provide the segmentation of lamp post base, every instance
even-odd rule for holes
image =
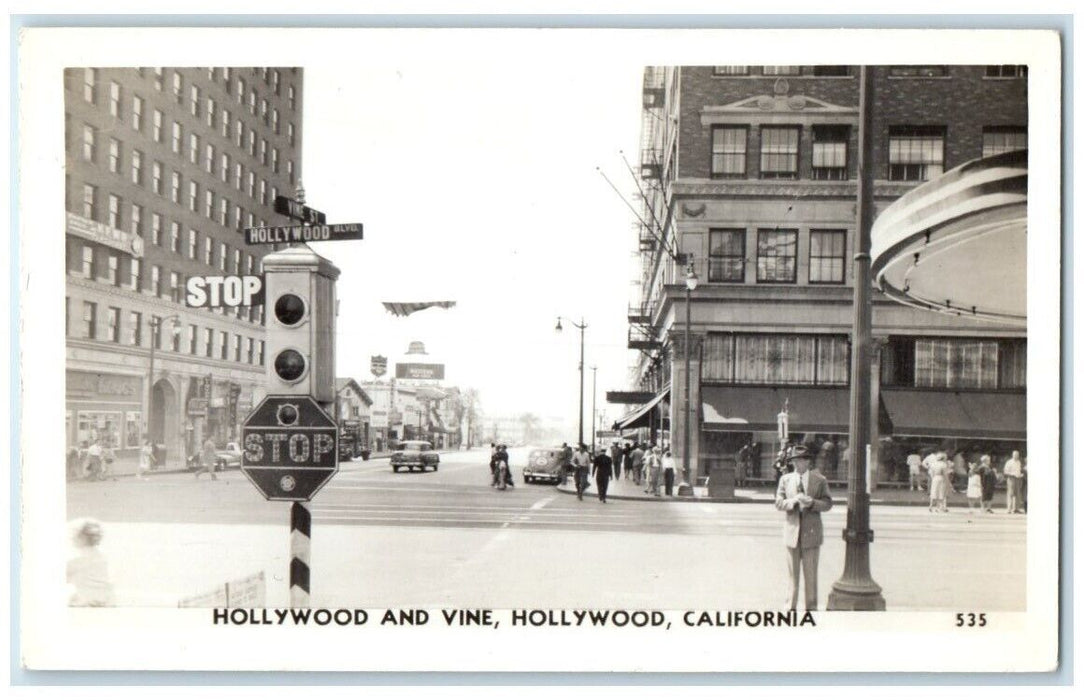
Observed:
[[[688,482],[682,481],[677,487],[676,492],[677,496],[686,496],[690,497],[694,495],[694,491],[692,486]]]
[[[827,610],[844,611],[886,611],[886,603],[884,598],[881,594],[881,589],[874,581],[862,582],[855,581],[849,582],[836,581],[827,600]]]

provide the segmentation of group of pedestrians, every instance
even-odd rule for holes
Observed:
[[[1006,513],[1012,514],[1025,512],[1022,488],[1025,471],[1019,451],[1013,451],[999,475],[989,455],[981,455],[978,463],[969,463],[965,469],[967,477],[965,491],[970,513],[977,512],[993,513],[994,494],[997,484],[1004,480],[1006,487]],[[960,469],[949,459],[947,451],[934,451],[924,458],[915,453],[908,456],[907,461],[911,481],[910,490],[923,490],[922,470],[928,475],[929,512],[948,512],[948,494],[950,489],[955,493],[960,491],[953,485],[953,477]],[[963,454],[958,452],[954,459],[963,462]]]
[[[502,444],[490,443],[491,455],[490,461],[491,479],[491,487],[503,490],[509,487],[514,488],[514,484],[506,445]]]
[[[100,439],[94,439],[89,441],[82,441],[78,448],[74,447],[69,448],[67,455],[66,474],[68,480],[104,481],[109,479],[116,480],[113,470],[113,465],[116,459],[115,452],[110,442]]]

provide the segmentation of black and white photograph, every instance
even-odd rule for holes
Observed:
[[[258,29],[26,29],[21,40],[19,237],[21,406],[19,484],[22,663],[29,669],[600,672],[871,671],[1047,672],[1058,668],[1060,481],[1059,377],[1061,46],[1056,31]],[[801,659],[779,654],[802,644]]]

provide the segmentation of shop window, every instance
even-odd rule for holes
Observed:
[[[745,178],[746,171],[747,127],[718,126],[712,129],[712,153],[711,176],[715,178]]]
[[[796,65],[788,65],[784,66],[762,66],[762,74],[766,76],[797,76],[801,74],[801,67]]]
[[[816,346],[815,336],[766,335],[739,335],[735,337],[735,381],[739,383],[768,384],[812,384],[815,378]]]
[[[708,282],[744,282],[745,258],[745,229],[712,229],[709,233],[709,259]]]
[[[997,127],[983,127],[982,157],[987,157],[1007,152],[1027,149],[1027,132],[1026,127],[1008,126],[1001,126]]]
[[[790,127],[763,126],[761,130],[760,177],[764,179],[795,179],[798,175],[798,159],[799,127]]]
[[[944,169],[944,127],[936,126],[891,126],[889,130],[889,180],[898,181],[923,181],[932,179],[942,174]]]
[[[1026,78],[1028,75],[1028,65],[987,65],[985,71],[985,76],[989,78]]]
[[[121,432],[124,413],[120,411],[78,411],[76,415],[77,427],[77,433],[76,438],[79,444],[90,444],[98,440],[105,446],[120,447],[122,436]]]
[[[757,252],[757,281],[769,283],[794,283],[796,279],[796,268],[797,230],[760,229],[758,233]]]
[[[998,342],[992,341],[949,339],[917,339],[915,343],[915,387],[953,388],[996,388],[998,380]]]
[[[702,348],[701,370],[702,378],[706,381],[732,382],[734,378],[733,372],[734,366],[733,336],[730,334],[710,333],[705,336]]]
[[[848,180],[848,147],[850,132],[850,127],[845,125],[814,125],[812,129],[812,180]]]
[[[810,247],[809,280],[811,284],[842,284],[844,280],[846,232],[841,230],[810,230]]]
[[[713,75],[718,76],[742,76],[749,75],[749,66],[733,65],[727,66],[713,66]]]

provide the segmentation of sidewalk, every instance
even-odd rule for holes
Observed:
[[[646,501],[658,501],[750,503],[773,503],[775,498],[775,486],[763,485],[736,488],[734,498],[710,498],[707,486],[695,486],[691,496],[676,496],[678,487],[675,482],[673,496],[654,496],[645,492],[646,484],[637,485],[623,474],[621,478],[609,482],[607,498],[617,500]],[[889,487],[875,489],[869,502],[874,505],[889,505],[929,507],[929,494],[925,491],[911,491],[907,489]],[[949,492],[948,497],[948,508],[968,508],[968,502],[963,492],[955,493]],[[836,504],[847,502],[847,491],[838,487],[832,487],[831,492]],[[558,484],[558,491],[572,495],[576,493],[572,481],[569,479]],[[1005,509],[1004,491],[995,493],[994,506],[995,512]],[[597,499],[597,489],[592,478],[585,493],[585,498]]]

